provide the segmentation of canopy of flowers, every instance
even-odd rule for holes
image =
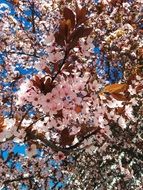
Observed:
[[[134,163],[142,164],[143,160],[141,143],[143,139],[142,134],[142,118],[143,110],[142,103],[143,99],[142,64],[143,51],[141,14],[142,8],[142,2],[137,0],[132,1],[120,0],[101,1],[95,2],[91,0],[27,0],[10,0],[5,3],[0,3],[0,54],[1,58],[0,63],[1,78],[0,85],[0,142],[1,154],[0,161],[1,165],[0,184],[0,188],[21,189],[25,186],[29,189],[49,189],[50,187],[54,189],[62,188],[79,189],[100,189],[132,189],[132,187],[141,190],[141,168],[138,176],[134,168]],[[97,63],[99,61],[98,65],[102,71],[105,64],[109,71],[112,66],[121,70],[123,77],[117,83],[111,84],[107,80],[109,72],[102,76],[98,74]],[[25,145],[25,153],[23,156],[14,153],[13,149],[15,143],[20,146]],[[103,183],[99,171],[103,173],[98,166],[106,164],[107,173],[105,174],[107,182]],[[94,53],[94,45],[100,49],[100,55]],[[129,162],[125,166],[122,162],[122,157],[127,158]],[[106,162],[112,160],[113,165],[109,168]],[[120,175],[112,174],[112,170],[117,170]],[[8,155],[6,159],[3,153],[8,151]],[[112,178],[108,180],[107,174],[112,175]],[[54,181],[54,186],[50,185],[50,180]],[[85,166],[90,160],[92,165]],[[115,183],[118,188],[113,188]],[[131,149],[133,152],[131,157],[130,153]],[[94,171],[94,177],[90,175]],[[123,179],[124,185],[120,180]]]

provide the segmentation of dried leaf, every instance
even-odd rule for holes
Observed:
[[[102,92],[105,93],[118,93],[127,91],[128,87],[128,85],[126,84],[113,84],[109,85],[105,86],[105,87]]]
[[[19,4],[19,0],[13,0],[13,4],[18,5]]]
[[[2,116],[0,116],[0,124],[1,126],[4,122],[4,117]]]

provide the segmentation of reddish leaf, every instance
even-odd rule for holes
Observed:
[[[78,39],[83,37],[87,37],[92,31],[92,28],[85,28],[84,26],[80,26],[82,27],[78,27],[73,33],[72,32],[71,39]]]
[[[69,33],[71,25],[71,21],[68,19],[69,20],[64,20],[60,21],[59,31],[55,33],[54,37],[55,35],[55,41],[58,45],[63,46],[65,45],[65,43],[67,40],[69,36]]]
[[[78,136],[81,137],[85,135],[94,130],[95,130],[95,127],[89,127],[85,124],[83,124],[79,127],[81,127],[80,132],[79,130]]]
[[[60,24],[59,29],[60,35],[63,35],[63,38],[66,39],[68,35],[69,29],[68,20],[63,20],[59,22],[61,23]]]
[[[44,70],[46,73],[51,75],[51,71],[50,71],[49,67],[46,66],[44,69]]]
[[[22,75],[18,75],[12,78],[15,80],[18,80],[24,77]]]
[[[130,99],[128,98],[124,95],[116,93],[111,93],[111,96],[117,100],[120,101],[128,101]]]
[[[100,14],[104,11],[105,7],[106,6],[102,3],[100,3],[100,4],[96,6],[97,12],[99,14]]]
[[[51,78],[48,78],[45,83],[44,85],[43,92],[45,94],[46,94],[52,91],[52,90],[55,86],[55,83],[51,81]]]
[[[59,61],[58,61],[56,62],[55,62],[53,66],[54,66],[54,70],[52,71],[57,72],[59,68]]]
[[[54,36],[55,38],[55,42],[59,45],[61,46],[65,46],[65,40],[64,35],[60,34],[62,33],[56,32]]]
[[[141,84],[137,86],[136,91],[138,93],[143,90],[143,84]]]
[[[48,78],[45,82],[45,87],[46,87],[50,86],[51,82],[51,78]]]
[[[57,118],[63,118],[63,114],[62,109],[58,111],[57,112],[57,113],[53,115]]]
[[[121,4],[122,2],[123,4],[123,0],[111,0],[110,4],[113,6],[116,6],[117,3]]]
[[[87,10],[85,6],[80,9],[79,8],[77,4],[76,7],[76,21],[78,25],[79,25],[83,23],[87,20],[86,16],[87,12]]]
[[[42,86],[44,84],[45,80],[45,76],[40,79]]]
[[[79,38],[75,38],[71,41],[70,42],[67,49],[70,49],[68,50],[72,49],[78,45]]]
[[[61,133],[60,139],[60,143],[62,146],[71,145],[74,140],[74,135],[70,135],[68,128],[65,128]]]
[[[83,31],[82,37],[86,37],[89,36],[93,29],[94,28],[89,27],[91,28],[85,28]]]
[[[35,80],[32,80],[34,86],[39,89],[42,93],[46,95],[47,93],[53,91],[51,90],[55,87],[55,83],[53,82],[51,82],[51,78],[46,79],[46,80],[45,82],[45,77],[42,77],[40,80],[38,76],[35,76]]]
[[[4,117],[2,116],[0,116],[0,131],[1,133],[6,126],[4,124]]]
[[[9,97],[3,97],[2,102],[5,103],[8,101],[9,101]]]
[[[78,105],[75,106],[75,111],[76,113],[80,113],[82,109],[82,106]]]
[[[2,116],[0,116],[0,125],[3,125],[4,121],[4,117]]]
[[[41,81],[37,75],[36,77],[35,75],[34,80],[32,80],[33,84],[36,88],[41,89],[41,85],[42,85]]]
[[[86,28],[83,26],[82,26],[78,28],[71,34],[69,41],[69,49],[71,49],[75,47],[78,43],[79,39],[83,37],[87,37],[92,31],[92,28]]]
[[[65,7],[63,11],[63,15],[66,20],[70,20],[71,24],[71,28],[73,29],[75,25],[75,15],[72,10],[66,7]]]
[[[127,80],[127,84],[130,84],[128,85],[132,84],[133,79],[134,80],[136,80],[136,76],[134,75],[133,75],[129,76],[129,78]]]
[[[68,71],[66,72],[72,73],[72,71],[75,67],[73,64],[67,63],[63,66],[62,70],[64,71]]]
[[[118,113],[119,115],[124,113],[124,109],[126,108],[123,107],[118,107],[120,108],[116,108],[117,115]]]

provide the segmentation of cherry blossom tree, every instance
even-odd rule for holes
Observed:
[[[1,178],[0,185],[1,189],[73,189],[110,189],[136,189],[141,190],[143,172],[141,166],[143,164],[142,145],[143,138],[142,133],[143,98],[142,67],[143,45],[142,38],[142,2],[138,0],[102,0],[95,2],[91,0],[21,0],[8,0],[0,5],[0,68],[1,72],[0,93],[0,146],[1,150],[0,157]],[[24,147],[23,153],[13,151],[15,146]],[[110,76],[113,72],[116,83],[110,84]],[[112,71],[113,67],[117,71],[122,72],[122,79],[117,79],[119,73]],[[100,54],[93,53],[94,46],[99,48]],[[98,74],[99,69],[103,74]]]

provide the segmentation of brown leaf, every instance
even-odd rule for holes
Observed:
[[[60,110],[58,110],[56,114],[53,115],[57,118],[63,118],[63,114],[62,109]]]
[[[70,23],[69,20],[61,20],[60,23],[59,29],[60,35],[63,35],[63,38],[66,40],[69,34],[70,27]]]
[[[76,21],[78,25],[82,24],[83,23],[87,20],[86,16],[87,12],[87,10],[85,6],[80,9],[76,3]]]
[[[2,102],[5,103],[9,101],[9,97],[3,97]]]
[[[100,4],[96,6],[97,12],[99,14],[100,14],[104,11],[105,7],[106,6],[102,3],[100,3]]]
[[[75,111],[76,113],[80,113],[82,109],[82,106],[78,105],[75,106]]]
[[[63,36],[60,32],[56,32],[54,35],[55,39],[55,41],[58,45],[63,46],[65,46],[65,39],[64,34]]]
[[[46,66],[44,69],[44,70],[46,73],[51,75],[51,71],[50,71],[49,67]]]
[[[87,37],[92,31],[92,28],[86,28],[83,26],[78,27],[73,33],[72,32],[71,39],[76,39],[74,38],[78,39],[83,37]]]
[[[61,132],[60,141],[60,143],[62,146],[71,145],[74,140],[74,135],[70,135],[69,130],[70,129],[66,128]]]
[[[35,80],[32,80],[34,86],[39,89],[42,93],[46,95],[47,93],[53,91],[51,90],[55,87],[55,83],[53,82],[51,82],[51,78],[47,78],[45,81],[45,77],[42,77],[41,79],[37,76],[35,76]]]
[[[18,80],[24,77],[22,75],[18,75],[12,78],[15,80]]]
[[[102,92],[105,93],[118,93],[127,91],[128,87],[128,85],[126,84],[113,84],[109,85],[105,86],[105,87]]]
[[[131,85],[133,80],[136,80],[136,76],[132,74],[132,76],[131,74],[127,80],[127,82],[130,86]]]
[[[141,84],[137,86],[136,91],[138,93],[142,91],[143,91],[143,84]]]
[[[47,78],[45,82],[45,86],[50,86],[51,82],[51,78]]]
[[[72,23],[70,19],[66,19],[68,20],[61,20],[60,23],[59,27],[59,31],[54,34],[55,40],[56,43],[61,46],[65,46],[65,44],[67,41],[69,37],[71,27]]]
[[[78,136],[81,137],[87,134],[95,129],[95,127],[89,127],[85,124],[83,124],[79,127],[81,127],[80,132],[79,130]]]
[[[75,47],[78,43],[79,39],[83,37],[87,37],[92,31],[92,28],[86,28],[83,26],[79,27],[71,34],[71,35],[69,39],[69,49],[71,49]]]
[[[129,98],[124,95],[117,93],[111,93],[111,96],[117,100],[120,101],[129,101]]]
[[[18,5],[19,4],[19,0],[13,0],[13,4]]]
[[[45,82],[43,90],[43,93],[46,94],[52,91],[52,90],[55,86],[55,83],[51,81],[51,78],[48,78]]]
[[[6,126],[4,124],[4,117],[2,116],[0,116],[0,131],[1,133]]]
[[[72,10],[66,7],[65,7],[63,11],[63,14],[64,18],[68,21],[69,19],[71,24],[70,25],[71,29],[73,29],[75,25],[75,15]]]
[[[0,116],[0,124],[2,125],[4,122],[4,117],[2,116]]]
[[[72,71],[75,67],[73,64],[67,63],[63,66],[62,70],[67,72],[72,73]]]
[[[54,72],[57,72],[59,68],[59,61],[58,61],[54,63]]]
[[[111,0],[110,4],[113,6],[116,6],[117,3],[121,4],[122,2],[123,4],[123,0]]]
[[[36,88],[41,89],[41,85],[42,85],[41,81],[39,77],[35,75],[34,78],[34,80],[32,80],[33,84]]]
[[[117,115],[118,114],[120,115],[124,113],[125,108],[123,107],[120,107],[116,108]]]

